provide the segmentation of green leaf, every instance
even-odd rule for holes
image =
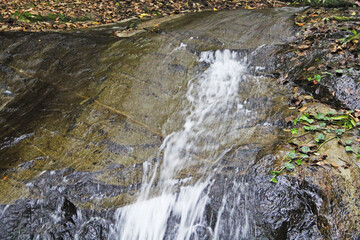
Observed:
[[[353,148],[349,146],[346,146],[345,148],[346,152],[354,152]]]
[[[277,181],[276,177],[274,177],[270,180],[272,181],[270,182],[277,183]]]
[[[310,148],[306,146],[303,146],[301,149],[301,150],[303,153],[307,153],[310,152]]]
[[[325,141],[325,135],[321,133],[319,133],[316,138],[317,140],[317,142],[321,142]]]
[[[295,128],[292,128],[291,131],[292,134],[297,134],[298,132],[299,131]]]
[[[293,170],[295,167],[292,163],[288,162],[285,164],[286,169],[289,170]]]
[[[354,127],[356,126],[356,123],[354,119],[350,119],[350,122],[353,128]]]
[[[278,176],[281,172],[282,171],[270,171],[270,175],[271,174],[275,176]]]
[[[317,127],[315,126],[304,126],[304,128],[303,126],[304,130],[309,131],[313,131],[317,130]]]
[[[319,125],[320,127],[325,128],[326,127],[326,123],[325,122],[321,122]]]
[[[330,120],[341,121],[342,120],[346,120],[350,117],[347,115],[338,115],[340,116],[336,116],[330,117]]]
[[[324,115],[335,115],[337,113],[333,110],[329,112]]]
[[[343,69],[338,69],[334,72],[339,73],[341,74],[345,72],[344,71]]]
[[[302,115],[299,119],[300,121],[304,121],[310,124],[311,124],[315,121],[313,119],[309,119],[306,115]]]
[[[299,158],[296,162],[298,166],[299,164],[299,167],[302,163],[302,160],[300,159]]]
[[[335,132],[337,135],[341,135],[346,131],[343,129],[336,129]]]
[[[348,129],[351,129],[352,127],[352,125],[350,121],[345,121],[347,122],[344,122],[343,126]]]
[[[318,82],[320,82],[322,77],[321,75],[314,75],[314,79]]]
[[[296,126],[298,121],[298,118],[294,119],[294,126]]]
[[[301,158],[304,159],[309,157],[309,155],[305,154],[300,154]]]
[[[296,154],[295,151],[292,151],[287,155],[292,159],[296,158]]]
[[[353,141],[352,143],[352,140],[346,140],[345,143],[345,145],[349,146],[352,145]]]
[[[323,120],[325,116],[325,115],[321,113],[317,113],[316,117],[314,117],[318,120]]]

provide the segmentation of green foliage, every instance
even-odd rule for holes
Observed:
[[[291,151],[288,155],[290,158],[291,159],[295,159],[296,158],[296,154],[295,151]]]
[[[360,34],[354,29],[352,29],[342,28],[342,29],[352,33],[352,35],[350,35],[344,38],[339,39],[338,41],[343,44],[345,44],[356,39],[359,39]]]
[[[307,80],[309,81],[313,81],[314,80],[318,82],[320,82],[322,78],[322,76],[317,74],[312,77],[308,77]]]
[[[297,134],[298,132],[299,131],[295,128],[292,128],[291,131],[292,134]]]
[[[276,177],[273,177],[271,180],[272,182],[277,183],[277,181]]]
[[[360,150],[358,150],[356,157],[359,158],[360,156]]]
[[[289,170],[293,170],[295,167],[292,163],[288,162],[285,164],[286,169]]]
[[[345,148],[346,152],[355,152],[351,146],[346,146]]]
[[[315,126],[304,126],[304,128],[303,126],[304,130],[309,131],[313,131],[317,130],[317,127]]]
[[[296,126],[299,120],[297,117],[294,121],[294,126]]]
[[[270,173],[275,176],[277,176],[282,172],[280,171],[271,171]]]
[[[349,153],[353,153],[360,158],[360,149],[357,153],[352,147],[353,141],[349,139],[345,139],[345,144],[341,142],[341,140],[346,132],[356,129],[360,130],[360,123],[355,122],[355,118],[351,115],[355,111],[348,111],[344,112],[342,111],[338,113],[334,112],[310,114],[303,114],[298,118],[293,121],[294,126],[300,125],[291,129],[291,134],[298,134],[298,131],[302,126],[305,131],[312,132],[318,132],[314,140],[315,145],[305,145],[288,153],[287,157],[287,161],[281,169],[277,171],[269,172],[273,175],[272,182],[277,183],[276,177],[280,175],[284,170],[291,171],[295,169],[295,165],[302,166],[303,160],[309,158],[309,155],[319,155],[318,151],[322,148],[323,145],[337,138],[341,144],[345,146],[345,151]],[[324,133],[325,131],[333,136],[327,138]]]
[[[318,120],[323,120],[325,117],[326,116],[322,113],[316,113],[318,114],[314,117]]]
[[[310,152],[310,148],[306,146],[302,146],[304,147],[301,147],[301,152],[306,153]]]
[[[323,133],[319,133],[315,139],[316,142],[321,142],[325,141],[325,135]]]
[[[336,129],[335,132],[338,136],[340,136],[346,131],[343,129]]]
[[[322,78],[322,76],[320,75],[314,75],[314,79],[318,82],[320,82]]]
[[[334,71],[337,73],[342,74],[344,73],[344,70],[342,69],[338,69]]]
[[[302,121],[304,121],[310,124],[311,124],[315,121],[314,120],[309,118],[309,115],[303,114],[305,115],[300,116],[299,120]]]

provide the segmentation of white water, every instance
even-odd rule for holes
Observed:
[[[222,219],[222,210],[227,199],[224,195],[223,205],[218,214],[218,220],[213,231],[205,221],[205,208],[209,199],[208,192],[212,183],[211,178],[217,167],[216,164],[230,149],[234,140],[240,137],[237,130],[247,122],[251,121],[251,111],[245,108],[238,95],[240,82],[247,80],[245,60],[240,59],[236,52],[226,51],[206,52],[199,57],[199,61],[209,64],[208,69],[199,77],[189,82],[186,97],[188,103],[184,106],[183,116],[186,117],[182,129],[167,136],[159,150],[158,163],[145,162],[142,188],[137,200],[134,204],[118,209],[115,215],[116,223],[112,230],[109,238],[125,240],[198,239],[198,231],[208,232],[208,236],[215,239],[221,235]],[[249,228],[247,218],[244,225],[238,226],[231,235],[236,239],[246,236]],[[181,178],[179,174],[190,171],[194,177]],[[235,183],[233,187],[240,187]]]

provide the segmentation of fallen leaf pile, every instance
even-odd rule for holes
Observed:
[[[243,0],[234,0],[230,1],[220,0],[196,0],[192,1],[186,0],[137,0],[133,1],[129,0],[124,1],[118,0],[64,0],[60,1],[56,0],[0,0],[0,31],[41,31],[65,29],[84,28],[91,26],[117,22],[121,20],[133,17],[142,18],[152,16],[161,16],[208,10],[216,11],[223,9],[235,9],[242,8],[249,9],[271,7],[277,7],[285,4],[272,0],[255,0],[251,1]]]
[[[297,57],[292,59],[295,63],[300,61],[315,49],[322,49],[328,51],[327,59],[338,59],[338,61],[326,61],[326,59],[316,59],[318,63],[303,71],[309,72],[309,76],[312,77],[316,74],[339,74],[360,70],[360,11],[358,7],[339,10],[339,9],[312,8],[301,13],[296,18],[296,24],[300,27],[300,31],[297,37],[298,39],[296,43],[292,44],[293,51],[296,52]],[[311,81],[316,85],[318,81]]]

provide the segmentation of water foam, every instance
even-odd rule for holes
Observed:
[[[212,52],[205,52],[200,55],[199,61],[209,65],[206,71],[199,77],[190,81],[186,95],[187,102],[184,106],[183,114],[186,118],[182,129],[167,136],[159,150],[158,159],[162,159],[156,163],[144,162],[144,174],[142,188],[136,202],[117,210],[115,216],[116,223],[112,229],[109,239],[133,240],[186,239],[197,239],[199,231],[205,232],[214,238],[219,230],[212,231],[204,220],[206,205],[209,199],[208,192],[212,183],[211,179],[212,173],[209,168],[214,167],[217,161],[229,150],[234,139],[238,138],[237,129],[243,125],[245,121],[250,121],[249,116],[251,111],[246,109],[238,97],[239,85],[246,77],[246,66],[237,53],[229,50]],[[179,174],[192,168],[196,170],[197,177],[182,180]],[[221,210],[218,216],[221,217]]]

